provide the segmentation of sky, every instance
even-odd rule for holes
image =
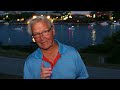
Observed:
[[[83,14],[88,14],[92,11],[71,11],[71,14],[82,14],[85,15]],[[2,12],[4,11],[0,11],[0,13]],[[47,12],[45,11],[44,11],[42,12]],[[39,12],[38,10],[37,12]],[[29,12],[29,11],[28,10],[28,12]],[[40,12],[41,12],[41,11],[40,10]]]
[[[71,14],[88,14],[92,11],[71,11]]]
[[[84,14],[82,15],[87,14],[88,14],[92,11],[71,11],[71,14]],[[39,11],[38,10],[38,12],[39,12]],[[41,11],[40,10],[40,12],[41,12]]]

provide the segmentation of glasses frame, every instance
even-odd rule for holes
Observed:
[[[51,30],[53,26],[52,25],[49,29],[40,33],[32,34],[33,37],[35,37],[39,35],[46,36],[43,34],[51,31],[49,30]]]

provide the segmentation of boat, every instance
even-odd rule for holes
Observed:
[[[0,22],[4,22],[4,20],[0,20]]]
[[[118,22],[114,22],[111,24],[116,25],[120,25],[120,23]]]
[[[72,26],[68,29],[71,30],[75,30],[74,26]]]
[[[8,22],[4,22],[5,25],[9,25],[9,23]]]
[[[18,27],[14,28],[14,30],[17,30],[20,31],[24,29],[21,27]]]
[[[93,26],[94,25],[96,25],[96,22],[91,22],[93,23],[88,23]]]
[[[106,22],[99,23],[101,26],[105,26],[110,25]]]

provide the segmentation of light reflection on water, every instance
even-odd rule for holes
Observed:
[[[110,25],[105,26],[95,25],[88,25],[90,24],[82,25],[76,24],[70,25],[66,24],[62,25],[64,24],[57,24],[55,25],[56,33],[55,38],[59,40],[61,42],[65,44],[73,46],[78,49],[81,48],[82,48],[86,47],[90,45],[94,45],[102,43],[102,40],[105,38],[103,37],[109,36],[113,33],[119,30],[120,30],[120,26]],[[4,45],[30,45],[31,41],[32,43],[32,39],[31,37],[27,32],[27,30],[26,25],[0,25],[0,42]]]
[[[95,45],[96,43],[96,32],[93,28],[92,31],[92,36],[91,34],[92,38],[92,45]]]

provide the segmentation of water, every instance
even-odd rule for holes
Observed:
[[[3,45],[29,45],[31,41],[31,37],[27,32],[26,25],[0,25],[0,41],[2,44]]]
[[[109,36],[114,32],[118,31],[119,29],[120,31],[120,26],[109,25],[105,26],[95,25],[84,24],[86,25],[72,24],[55,24],[56,33],[55,38],[61,42],[65,44],[70,45],[76,48],[76,49],[83,48],[84,48],[90,45],[94,45],[104,43],[101,41],[105,38],[103,37]],[[27,29],[26,25],[13,25],[9,24],[9,25],[0,24],[0,43],[3,45],[30,45],[32,41],[32,40],[31,36],[27,33]]]

